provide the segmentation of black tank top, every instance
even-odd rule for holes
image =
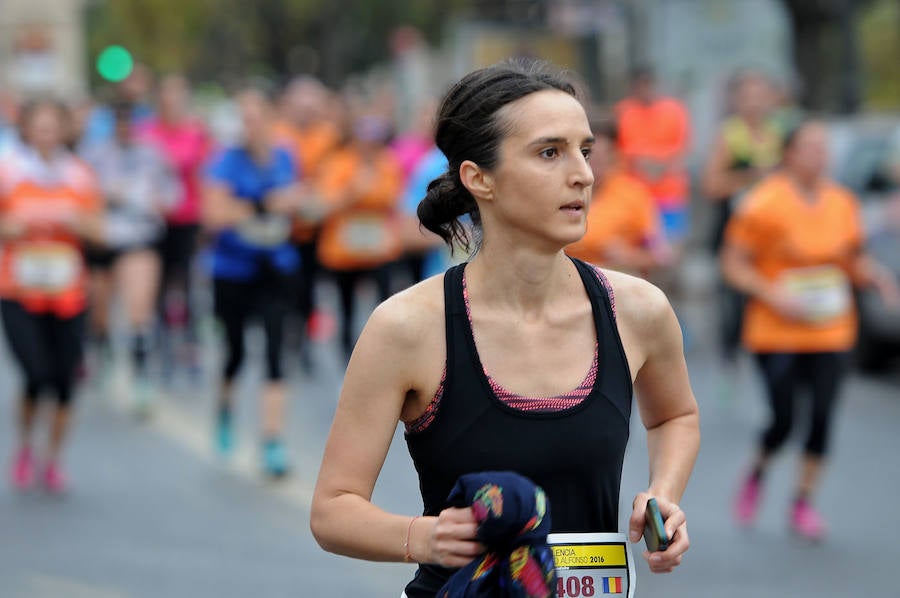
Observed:
[[[407,446],[417,469],[425,516],[436,516],[447,507],[446,499],[457,479],[463,474],[491,470],[510,470],[526,476],[545,490],[549,498],[553,532],[615,532],[618,528],[619,487],[629,429],[632,395],[631,373],[618,332],[609,295],[590,265],[573,259],[590,299],[599,347],[599,367],[593,389],[585,400],[568,410],[530,414],[503,404],[493,393],[477,353],[463,295],[464,264],[453,267],[444,276],[447,358],[443,397],[434,420],[424,431],[406,435]],[[433,598],[454,570],[422,564],[406,590],[408,598]]]

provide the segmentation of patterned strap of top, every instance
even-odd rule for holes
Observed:
[[[526,396],[511,392],[495,381],[485,369],[484,373],[498,399],[509,407],[520,411],[534,413],[547,413],[561,411],[575,407],[587,398],[595,382],[599,366],[599,347],[595,342],[595,350],[591,368],[579,386],[572,391],[556,396]],[[441,380],[435,395],[423,413],[416,419],[405,424],[406,434],[415,434],[424,431],[435,419],[443,396],[447,372],[445,365]],[[615,300],[613,290],[606,276],[598,267],[594,266],[593,270],[609,296],[615,317]],[[463,293],[470,327],[472,323],[468,290],[463,277]]]

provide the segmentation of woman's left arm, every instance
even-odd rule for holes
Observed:
[[[656,287],[642,281],[636,287],[636,299],[628,311],[638,308],[641,318],[628,318],[634,322],[634,340],[643,359],[635,378],[637,401],[643,423],[647,430],[650,480],[648,489],[635,498],[629,529],[630,540],[637,542],[643,533],[647,498],[656,497],[662,513],[670,543],[666,552],[643,553],[654,573],[671,572],[680,562],[689,545],[685,515],[678,506],[692,471],[699,448],[700,436],[698,407],[691,388],[684,356],[681,327],[665,295]]]
[[[894,309],[900,309],[900,285],[892,271],[877,261],[864,251],[859,251],[850,263],[850,270],[853,281],[856,286],[874,288],[879,294],[886,305]]]

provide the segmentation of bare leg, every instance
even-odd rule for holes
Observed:
[[[71,412],[68,405],[57,405],[54,410],[53,417],[51,424],[47,457],[50,462],[57,462],[68,431],[71,417]]]
[[[797,490],[798,497],[807,498],[811,497],[814,493],[818,486],[822,471],[824,467],[824,462],[822,458],[818,456],[809,454],[805,454],[802,459],[800,470],[800,477]]]
[[[109,318],[110,298],[112,290],[112,280],[107,270],[96,270],[91,272],[89,281],[91,302],[90,317],[90,333],[97,338],[106,338],[109,330]]]
[[[127,253],[118,260],[115,267],[115,277],[117,289],[122,293],[129,323],[133,330],[144,330],[151,324],[154,313],[155,302],[159,286],[161,267],[159,257],[154,251],[147,250]]]
[[[284,383],[280,381],[272,381],[267,382],[263,390],[262,403],[262,432],[264,438],[280,438],[282,434],[286,403]]]
[[[30,448],[31,442],[37,411],[37,403],[34,397],[29,397],[23,394],[19,401],[18,420],[18,426],[19,446],[25,448]]]
[[[158,293],[161,270],[160,258],[153,250],[125,253],[116,263],[114,274],[117,288],[122,295],[132,336],[132,355],[134,370],[139,376],[143,375],[148,345],[150,344],[150,329],[154,315],[155,301]]]

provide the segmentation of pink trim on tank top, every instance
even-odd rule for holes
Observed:
[[[552,413],[572,408],[583,402],[589,395],[595,383],[599,366],[599,344],[595,343],[594,357],[589,371],[579,386],[572,391],[556,396],[525,396],[510,391],[495,381],[484,368],[484,373],[494,393],[501,402],[515,410],[531,413]],[[426,430],[436,417],[444,391],[447,372],[445,365],[439,385],[434,397],[421,416],[405,424],[406,433],[412,435]],[[593,266],[594,271],[609,297],[615,318],[615,304],[613,290],[607,278],[598,267]],[[463,293],[468,321],[471,329],[472,323],[469,296],[464,274],[463,279]]]

